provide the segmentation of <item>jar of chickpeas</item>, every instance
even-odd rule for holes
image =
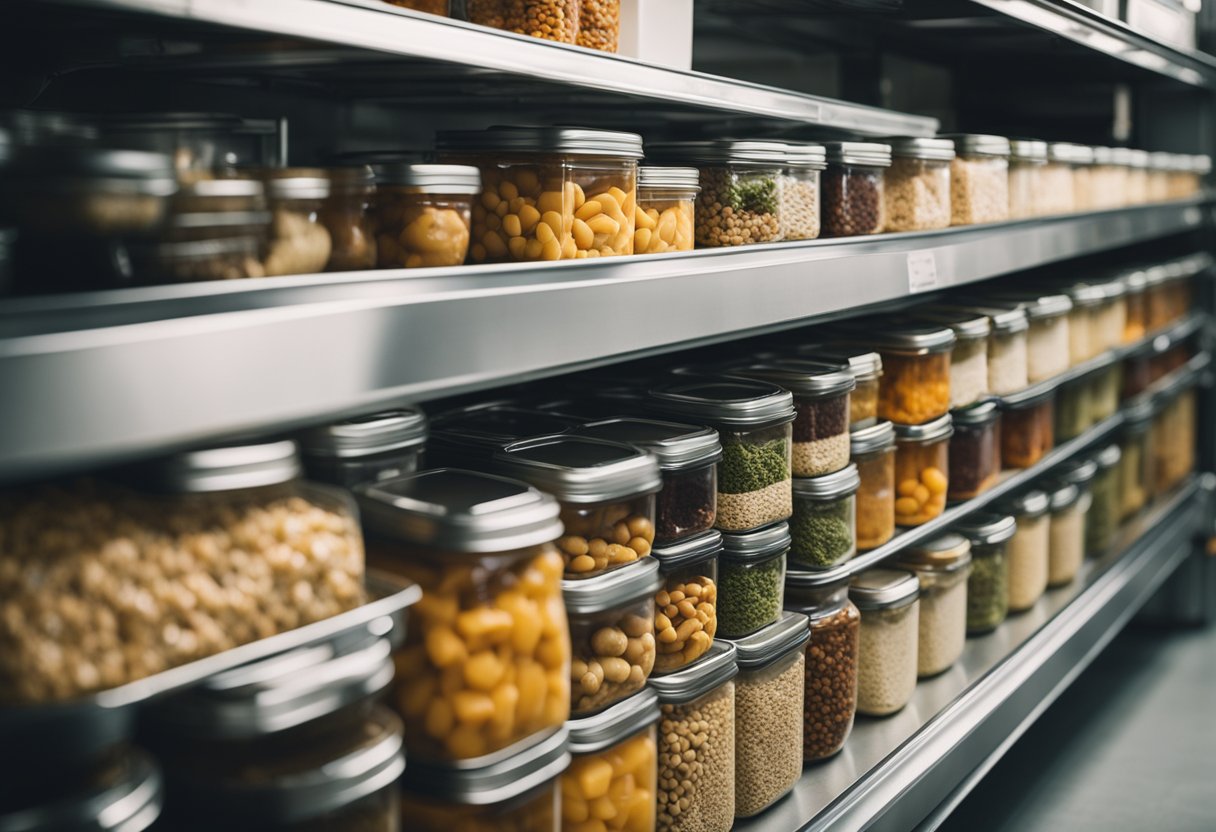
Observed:
[[[576,43],[579,31],[580,0],[465,0],[466,18],[473,23],[532,37],[570,44]]]
[[[443,162],[472,165],[481,169],[481,193],[472,207],[471,262],[552,261],[633,254],[638,160],[642,158],[642,140],[639,134],[575,128],[494,127],[483,131],[451,131],[438,134],[438,152]]]
[[[633,254],[663,253],[673,251],[688,251],[694,248],[695,199],[699,191],[699,172],[697,168],[647,166],[638,169],[638,189]]]
[[[898,525],[907,526],[919,525],[941,514],[945,507],[949,483],[948,447],[953,431],[951,415],[947,414],[938,419],[923,425],[895,425],[896,437],[895,479],[896,483],[895,520]]]
[[[561,535],[560,507],[552,497],[515,480],[454,469],[436,469],[364,486],[358,492],[368,537],[369,558],[384,570],[409,577],[422,587],[423,597],[414,607],[405,644],[395,657],[397,680],[392,702],[403,717],[411,770],[420,762],[465,768],[495,764],[532,745],[561,727],[569,715],[571,645],[561,585],[563,560],[552,542]]]
[[[405,268],[455,266],[463,263],[469,250],[471,203],[480,191],[480,177],[476,168],[470,166],[393,163],[374,166],[376,190],[374,198],[373,213],[377,231],[377,265],[381,268]]]

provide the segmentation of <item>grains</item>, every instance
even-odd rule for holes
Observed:
[[[973,546],[972,570],[967,584],[967,634],[982,634],[994,629],[1006,618],[1008,598],[1008,563],[1004,544],[993,546]]]
[[[969,499],[986,491],[998,480],[1001,469],[1000,450],[1000,430],[999,415],[994,412],[992,419],[983,423],[968,423],[955,418],[955,432],[950,441],[948,457],[949,467],[948,497],[952,500],[962,500]]]
[[[1017,532],[1009,542],[1007,550],[1009,575],[1008,580],[1008,608],[1012,613],[1032,608],[1045,591],[1048,576],[1049,518],[1044,514],[1036,517],[1022,516],[1017,517]]]
[[[855,457],[861,482],[856,499],[856,515],[855,528],[857,548],[861,550],[872,549],[885,543],[893,536],[895,527],[895,452],[894,447],[874,453]]]
[[[951,355],[950,372],[950,405],[952,409],[967,406],[974,403],[989,392],[988,379],[987,337],[959,339],[956,343]]]
[[[735,810],[735,684],[728,682],[689,704],[661,704],[662,717],[659,727],[658,808],[657,829],[661,832],[726,832],[733,825]]]
[[[1028,373],[1028,354],[1027,333],[1023,331],[1012,333],[993,333],[989,340],[988,367],[988,386],[991,392],[997,395],[1004,395],[1021,390],[1029,384]]]
[[[783,240],[805,240],[818,238],[820,231],[819,177],[817,172],[808,176],[804,174],[795,175],[783,174],[780,179],[781,204],[780,215]]]
[[[1069,368],[1068,321],[1066,313],[1055,317],[1032,320],[1028,336],[1027,357],[1028,382],[1033,384],[1054,377]]]
[[[719,565],[719,592],[717,609],[720,634],[727,638],[735,638],[749,634],[775,621],[779,616],[782,608],[786,555],[783,550],[779,555],[760,562],[722,559]]]
[[[579,11],[577,45],[611,53],[617,52],[620,27],[620,0],[581,0]]]
[[[789,557],[790,562],[800,567],[812,569],[823,569],[831,567],[850,558],[856,551],[854,536],[855,496],[851,494],[835,499],[827,500],[815,500],[800,496],[794,503],[794,514],[790,522],[792,542]]]
[[[1006,159],[958,156],[951,163],[951,224],[955,226],[1003,221],[1008,219],[1009,200],[1008,191],[1008,163]]]
[[[803,756],[806,761],[820,760],[835,754],[844,745],[853,725],[858,693],[859,613],[852,603],[846,601],[843,610],[811,621],[811,640],[806,652]]]
[[[737,817],[749,817],[760,812],[789,791],[801,775],[803,762],[801,724],[803,715],[806,665],[805,653],[800,649],[770,667],[753,672],[742,672],[736,679],[735,813]]]
[[[715,466],[711,464],[698,468],[663,472],[663,486],[656,498],[656,542],[665,543],[692,535],[712,528],[716,517],[716,503]]]
[[[711,247],[732,246],[775,241],[781,239],[781,228],[779,215],[779,183],[775,173],[742,172],[720,167],[704,168],[700,170],[701,190],[697,198],[695,231],[697,244]]]
[[[883,184],[882,169],[833,164],[822,174],[823,205],[822,234],[826,237],[834,237],[873,234],[882,230],[884,225]]]
[[[751,529],[789,517],[792,512],[790,473],[790,443],[785,439],[775,439],[761,442],[745,441],[724,435],[722,439],[723,455],[718,471],[717,522],[718,528],[735,531]]]
[[[658,644],[657,671],[669,671],[691,663],[702,656],[712,644],[717,630],[717,584],[712,578],[702,575],[669,581],[667,586],[655,595],[655,636]]]
[[[919,633],[919,603],[915,601],[901,608],[866,610],[861,614],[857,711],[872,716],[883,716],[897,712],[905,706],[915,689],[917,677],[917,652]]]
[[[720,530],[745,530],[755,528],[790,517],[792,513],[792,486],[790,478],[753,491],[735,494],[720,491],[717,497],[718,507],[716,525]]]
[[[896,157],[884,176],[885,216],[884,231],[897,232],[945,228],[950,225],[951,215],[949,162],[943,161]]]
[[[795,398],[796,417],[793,426],[792,473],[799,477],[813,477],[839,470],[849,463],[849,394],[810,400]]]
[[[805,442],[795,441],[792,446],[792,470],[797,477],[812,477],[838,470],[848,463],[849,438],[847,432],[823,439]]]
[[[921,677],[933,676],[946,670],[956,662],[964,649],[967,627],[967,569],[961,569],[951,574],[935,574],[920,570],[921,586],[917,656],[917,674]]]
[[[1050,521],[1048,581],[1048,586],[1057,587],[1070,583],[1076,578],[1084,559],[1084,530],[1085,512],[1082,503],[1078,501],[1067,507],[1052,513]]]

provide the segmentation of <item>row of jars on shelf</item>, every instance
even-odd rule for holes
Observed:
[[[384,0],[391,5],[445,17],[455,17],[473,23],[522,35],[614,53],[618,51],[621,26],[621,0],[537,0],[525,3],[512,0],[391,0]]]

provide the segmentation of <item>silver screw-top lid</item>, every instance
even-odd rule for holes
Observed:
[[[132,470],[147,476],[140,481],[158,490],[179,493],[206,493],[269,486],[288,482],[299,477],[302,469],[296,443],[290,439],[269,442],[234,444],[180,453]]]
[[[951,414],[948,413],[940,417],[920,425],[907,425],[897,424],[894,426],[897,442],[925,443],[949,438],[953,433],[953,424]]]
[[[718,557],[723,547],[721,533],[715,529],[711,529],[681,540],[652,548],[651,557],[657,560],[663,573],[674,573],[684,566]]]
[[[908,137],[894,137],[883,140],[890,144],[892,156],[898,158],[907,158],[937,161],[949,161],[955,158],[955,145],[951,139],[943,138]]]
[[[665,162],[692,163],[702,165],[731,164],[760,165],[768,167],[779,167],[787,162],[788,152],[786,143],[774,141],[723,139],[654,143],[647,146],[648,156]]]
[[[301,434],[300,441],[305,456],[346,459],[359,458],[422,445],[427,439],[427,422],[424,414],[416,408],[401,408],[367,415],[312,429]]]
[[[954,139],[956,151],[959,156],[974,156],[1007,157],[1011,154],[1010,140],[1000,136],[981,134],[948,134],[943,137]]]
[[[814,170],[821,170],[826,168],[826,151],[822,145],[814,144],[787,143],[787,164],[792,168],[798,168]]]
[[[899,559],[899,565],[914,570],[918,567],[941,572],[952,572],[963,568],[971,562],[971,541],[966,537],[957,533],[948,533],[913,546],[903,552]]]
[[[1048,145],[1045,141],[1026,139],[1010,139],[1009,144],[1010,160],[1023,163],[1038,164],[1045,164],[1048,160]]]
[[[460,805],[473,806],[499,806],[553,780],[570,766],[569,730],[564,726],[544,738],[491,764],[470,768],[461,768],[454,765],[433,764],[423,759],[412,757],[401,781],[402,788],[409,792]]]
[[[1049,510],[1050,502],[1047,494],[1040,490],[1031,490],[1012,498],[1007,502],[1007,506],[1011,513],[1017,518],[1033,519],[1042,516]]]
[[[637,185],[639,189],[647,188],[656,189],[667,188],[679,190],[699,191],[699,169],[693,167],[643,166],[638,169]]]
[[[955,525],[955,531],[968,538],[973,546],[990,546],[1006,542],[1011,539],[1016,532],[1016,521],[1012,516],[1000,514],[983,513],[972,515]]]
[[[480,169],[472,166],[448,164],[419,164],[399,162],[388,162],[372,165],[377,185],[409,187],[428,194],[477,194],[481,189]]]
[[[849,597],[864,615],[864,611],[894,608],[904,606],[915,600],[919,594],[919,579],[914,573],[905,570],[880,568],[867,570],[854,577],[850,584]]]
[[[315,168],[293,168],[289,169],[270,169],[263,171],[264,181],[267,197],[273,200],[312,199],[323,199],[329,196],[331,188],[327,171]]]
[[[636,133],[563,126],[541,127],[513,126],[495,126],[480,131],[443,131],[437,134],[436,147],[439,152],[473,151],[555,153],[594,157],[639,159],[643,157],[642,137]]]
[[[801,359],[774,359],[752,363],[745,363],[725,368],[724,373],[771,382],[789,391],[799,399],[818,399],[836,397],[852,391],[856,386],[856,379],[848,369],[840,365]]]
[[[860,478],[856,464],[851,463],[844,468],[835,472],[814,477],[799,477],[792,480],[794,498],[805,498],[821,501],[835,500],[855,493],[860,486]]]
[[[892,149],[889,144],[872,142],[841,141],[824,143],[828,163],[874,167],[889,167],[892,162]]]
[[[650,390],[648,405],[653,411],[672,418],[710,424],[721,429],[756,428],[793,422],[796,414],[791,393],[771,383],[739,379],[683,381]]]
[[[973,426],[989,424],[999,416],[999,409],[996,402],[992,400],[985,400],[969,406],[952,410],[951,415],[953,425],[964,425]]]
[[[850,434],[850,453],[854,457],[893,447],[895,442],[895,430],[892,423],[884,420],[870,426],[853,430]]]

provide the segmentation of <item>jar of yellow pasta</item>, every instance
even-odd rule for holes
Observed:
[[[633,254],[664,253],[674,251],[688,251],[694,248],[695,201],[699,190],[699,172],[697,168],[675,167],[641,167],[638,171],[638,191]]]

